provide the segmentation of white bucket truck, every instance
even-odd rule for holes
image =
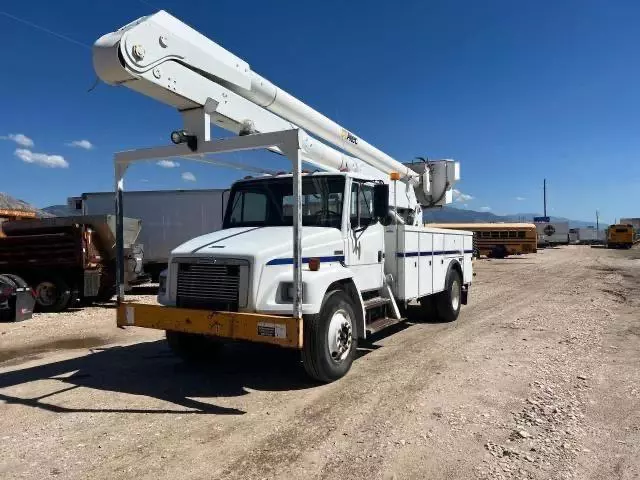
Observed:
[[[94,67],[103,82],[125,86],[177,108],[183,115],[184,128],[171,133],[172,145],[116,153],[116,212],[122,217],[123,177],[128,165],[139,160],[180,157],[229,166],[229,160],[216,160],[215,153],[267,148],[292,160],[292,173],[266,175],[257,168],[259,176],[238,181],[231,188],[222,229],[188,241],[171,252],[168,269],[161,277],[158,306],[127,302],[120,288],[117,325],[164,329],[171,348],[184,357],[194,359],[216,348],[224,340],[240,340],[269,343],[300,350],[305,370],[315,379],[326,382],[340,378],[350,369],[359,340],[403,320],[408,303],[420,303],[422,315],[438,321],[454,321],[466,300],[472,279],[472,233],[422,227],[422,209],[451,203],[453,186],[459,178],[459,164],[451,160],[402,164],[253,72],[247,63],[162,10],[101,37],[93,48]],[[211,139],[211,123],[238,134],[231,138]],[[322,170],[311,173],[301,171],[302,161]]]

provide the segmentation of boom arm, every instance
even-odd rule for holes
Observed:
[[[163,10],[155,14],[139,19],[98,39],[93,48],[94,68],[101,79],[110,84],[123,85],[174,107],[183,112],[187,124],[189,110],[203,108],[213,124],[239,134],[248,133],[281,131],[293,128],[302,128],[332,145],[355,156],[350,156],[308,135],[302,136],[303,159],[327,170],[344,170],[362,172],[385,181],[392,172],[398,172],[402,181],[415,187],[419,198],[421,193],[430,191],[432,180],[428,174],[404,165],[252,71],[250,65]],[[449,194],[456,177],[447,183]]]

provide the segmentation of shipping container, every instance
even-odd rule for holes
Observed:
[[[539,239],[542,243],[552,245],[565,245],[569,243],[569,222],[537,222],[535,223],[537,231],[540,236]]]

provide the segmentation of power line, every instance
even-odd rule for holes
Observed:
[[[41,26],[29,21],[8,13],[4,11],[0,11],[0,15],[4,15],[4,16],[31,27],[59,38],[66,41],[90,50],[91,50],[91,46],[78,41],[65,35],[56,32]]]

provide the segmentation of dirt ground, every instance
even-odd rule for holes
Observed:
[[[295,352],[247,345],[231,345],[218,362],[198,368],[188,367],[169,353],[161,333],[139,329],[118,330],[114,325],[114,310],[107,305],[61,314],[37,315],[33,320],[16,324],[0,324],[0,478],[54,478],[306,479],[635,479],[640,477],[640,249],[621,251],[571,246],[503,260],[481,260],[474,263],[477,273],[468,306],[464,307],[458,321],[451,324],[417,324],[398,329],[365,347],[347,377],[330,385],[316,386],[306,379]]]

